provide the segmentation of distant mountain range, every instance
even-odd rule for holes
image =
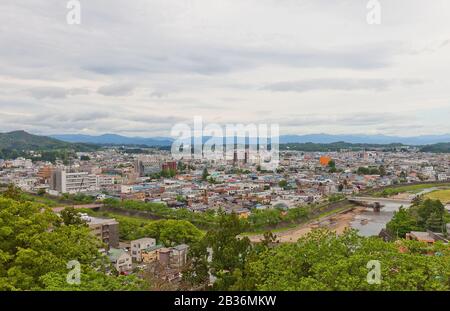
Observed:
[[[0,133],[0,158],[12,158],[23,155],[29,150],[52,152],[65,152],[65,150],[80,151],[90,151],[98,149],[102,145],[124,145],[145,146],[166,147],[172,145],[173,139],[161,137],[146,138],[138,137],[129,137],[112,134],[107,134],[98,136],[82,135],[54,135],[51,137],[34,135],[23,131],[16,131],[7,133]],[[280,137],[280,143],[284,144],[281,149],[300,150],[307,151],[338,150],[344,148],[368,148],[376,146],[389,148],[396,147],[391,144],[400,145],[415,145],[420,146],[421,150],[427,152],[450,152],[450,135],[438,135],[411,137],[402,137],[375,135],[338,135],[317,134],[313,135],[286,135]]]
[[[311,134],[309,135],[284,135],[280,136],[280,143],[316,143],[325,144],[339,142],[344,142],[358,144],[387,144],[398,143],[408,145],[425,145],[450,142],[450,134],[440,135],[433,135],[406,137],[378,135],[342,135],[320,134]],[[51,137],[64,141],[74,143],[114,144],[135,145],[158,146],[168,146],[172,144],[173,138],[161,137],[144,138],[142,137],[129,137],[113,134],[106,134],[98,136],[70,134],[52,135]]]
[[[167,146],[172,145],[173,139],[169,138],[164,138],[156,137],[152,138],[134,137],[129,137],[113,134],[107,134],[96,136],[87,135],[71,134],[65,134],[61,135],[51,135],[50,137],[63,141],[73,143],[83,143],[104,144],[123,145],[134,145],[157,146]]]
[[[326,143],[343,142],[359,144],[389,144],[398,143],[408,145],[424,145],[440,143],[450,142],[450,134],[438,135],[410,136],[412,137],[389,136],[381,135],[342,135],[320,134],[311,134],[309,135],[285,135],[280,137],[280,143]]]

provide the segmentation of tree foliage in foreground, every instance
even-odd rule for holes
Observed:
[[[416,199],[409,209],[401,207],[394,215],[390,222],[386,226],[387,230],[394,236],[404,238],[406,234],[412,231],[424,231],[429,230],[440,233],[445,233],[445,225],[447,221],[446,215],[446,211],[443,204],[439,200],[425,199]]]
[[[183,274],[184,281],[191,287],[205,287],[209,282],[209,273],[215,278],[214,289],[219,290],[224,290],[231,289],[244,268],[247,258],[251,250],[250,240],[246,237],[236,237],[240,234],[245,231],[245,227],[236,214],[232,214],[228,215],[223,212],[219,214],[218,226],[208,231],[202,240],[190,246],[188,264]]]
[[[0,290],[103,290],[136,289],[142,286],[141,282],[129,277],[119,277],[102,273],[109,267],[104,256],[97,250],[103,246],[99,240],[91,234],[88,228],[69,215],[70,211],[62,219],[44,205],[30,202],[19,202],[9,198],[0,197]],[[71,285],[65,282],[68,271],[67,263],[75,259],[81,264],[81,285]],[[63,221],[69,221],[66,225]]]
[[[450,253],[447,245],[438,244],[431,246],[415,241],[409,241],[403,240],[395,243],[385,242],[377,237],[369,238],[358,236],[355,231],[349,231],[341,236],[325,231],[318,230],[312,233],[293,244],[284,244],[271,248],[267,248],[254,254],[246,263],[245,272],[237,283],[244,285],[238,289],[249,290],[399,290],[450,290]],[[381,265],[381,284],[368,284],[367,279],[368,270],[367,265],[370,260],[378,260]]]
[[[431,245],[415,241],[401,240],[394,242],[386,242],[376,237],[369,238],[358,236],[356,231],[350,230],[339,236],[326,230],[315,230],[295,243],[279,244],[273,235],[268,234],[262,243],[251,245],[246,238],[239,237],[240,230],[235,216],[223,216],[223,220],[215,230],[208,232],[204,240],[190,254],[190,265],[186,274],[187,281],[194,285],[200,286],[208,283],[208,270],[216,279],[212,289],[227,290],[280,290],[284,291],[313,290],[450,290],[450,251],[447,245],[438,243]],[[381,269],[381,284],[369,284],[367,276],[371,269],[367,268],[368,263],[373,260],[379,261]],[[212,252],[212,258],[208,262],[206,250],[208,246]]]
[[[203,232],[201,231],[191,223],[185,220],[171,220],[173,219],[152,221],[153,220],[129,217],[115,214],[111,214],[107,213],[101,213],[100,216],[115,218],[119,223],[119,235],[121,240],[133,240],[148,237],[156,238],[157,242],[166,246],[172,246],[185,243],[186,244],[199,241],[203,237]],[[88,211],[85,211],[92,214],[92,211]]]

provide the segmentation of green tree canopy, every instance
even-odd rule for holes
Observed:
[[[371,238],[361,237],[354,231],[348,231],[341,236],[327,231],[317,230],[302,238],[296,243],[279,245],[274,247],[259,248],[259,251],[248,257],[245,267],[236,283],[240,286],[240,290],[388,290],[450,290],[450,271],[449,250],[445,245],[439,244],[432,246],[415,241],[408,241],[404,240],[399,243],[389,243],[375,237]],[[368,261],[377,260],[380,264],[381,284],[369,284],[366,277],[369,271],[367,267]]]
[[[419,198],[414,200],[410,208],[400,208],[400,210],[394,213],[394,215],[390,222],[386,226],[387,229],[392,235],[404,238],[407,233],[413,231],[424,231],[429,230],[440,233],[444,233],[446,220],[445,216],[446,212],[442,203],[438,200],[437,200]]]
[[[199,241],[202,237],[203,233],[188,221],[180,220],[159,220],[146,225],[143,229],[146,235],[152,237],[156,239],[161,243],[167,246],[171,246],[178,245],[183,243],[188,244]]]
[[[81,265],[81,271],[86,274],[87,279],[97,276],[105,280],[117,283],[116,276],[94,273],[94,270],[105,270],[108,266],[103,255],[98,250],[105,245],[92,234],[87,226],[74,223],[71,220],[69,225],[62,225],[62,219],[52,211],[47,206],[30,202],[21,202],[8,198],[0,197],[0,290],[25,290],[58,289],[54,286],[56,281],[61,282],[66,276],[68,272],[67,267],[68,262],[75,260]],[[102,290],[108,290],[110,287],[103,287]]]

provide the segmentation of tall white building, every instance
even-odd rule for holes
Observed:
[[[77,193],[81,192],[94,191],[98,190],[98,183],[96,175],[92,175],[86,172],[78,172],[70,173],[60,169],[52,172],[52,175],[50,184],[50,188],[61,193]]]

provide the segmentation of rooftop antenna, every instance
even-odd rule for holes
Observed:
[[[71,159],[68,155],[67,149],[65,149],[66,158],[68,159],[69,165],[69,172],[72,172]]]
[[[78,188],[78,193],[80,193],[84,183],[84,177],[82,177],[82,178],[79,189]]]

